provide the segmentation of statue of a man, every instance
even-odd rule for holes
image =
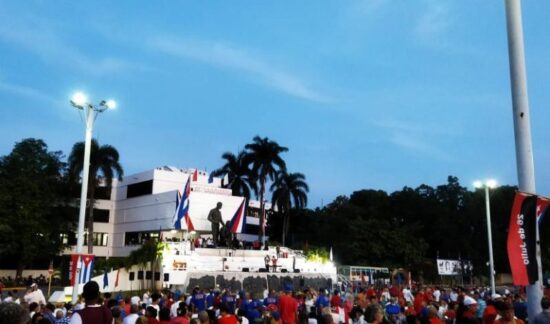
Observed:
[[[211,226],[213,239],[214,247],[218,247],[219,237],[219,228],[220,224],[224,225],[222,218],[221,212],[222,204],[221,202],[218,202],[216,208],[211,209],[208,215],[208,216],[207,220],[211,222]]]

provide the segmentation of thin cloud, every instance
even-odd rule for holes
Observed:
[[[35,100],[39,102],[45,102],[52,105],[55,105],[59,103],[57,99],[37,89],[30,87],[6,82],[0,80],[0,91],[8,93],[14,95]]]
[[[112,74],[128,68],[141,68],[124,60],[112,57],[94,58],[84,53],[64,40],[44,24],[37,26],[35,22],[27,21],[16,21],[14,17],[10,16],[8,20],[5,15],[0,16],[0,41],[6,42],[28,51],[38,56],[45,62],[60,65],[71,68],[75,68],[93,75],[99,75]]]
[[[268,62],[259,57],[253,55],[243,49],[218,42],[208,42],[177,38],[158,37],[150,40],[149,44],[152,49],[180,58],[193,60],[222,68],[235,70],[249,74],[258,82],[266,85],[274,89],[295,97],[319,103],[327,103],[333,100],[309,86],[306,81],[290,73],[274,67]]]
[[[443,36],[444,36],[453,22],[451,15],[450,3],[443,1],[428,1],[425,6],[425,9],[417,20],[413,30],[413,35],[420,41],[432,44],[435,42],[439,43],[444,42]]]
[[[441,150],[424,140],[410,133],[396,132],[389,137],[389,142],[401,147],[409,151],[419,154],[427,155],[429,157],[444,161],[448,161],[452,160],[450,155],[442,150]]]

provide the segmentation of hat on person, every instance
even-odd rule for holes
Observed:
[[[83,290],[82,296],[83,296],[85,300],[90,300],[95,299],[99,297],[99,286],[97,282],[93,281],[90,281],[84,285]]]
[[[493,293],[495,294],[491,294],[493,295],[491,296],[493,300],[497,299],[502,298],[502,295],[501,295],[497,293]]]
[[[29,286],[32,288],[37,287],[37,284],[35,283],[33,283]]]
[[[464,301],[465,302],[463,302],[465,306],[477,305],[477,301],[473,298],[469,296],[465,296]]]

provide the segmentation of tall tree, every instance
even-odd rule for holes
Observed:
[[[266,137],[255,136],[252,143],[246,145],[245,149],[249,150],[246,159],[252,166],[252,171],[259,184],[260,216],[259,241],[263,242],[265,223],[265,203],[264,199],[267,180],[273,180],[278,170],[286,170],[286,162],[281,158],[280,154],[288,151],[288,148],[280,146],[277,142],[271,140]]]
[[[60,234],[66,230],[70,220],[62,219],[65,215],[59,211],[59,206],[63,204],[62,190],[64,186],[62,174],[65,166],[61,161],[62,153],[48,151],[48,147],[42,140],[30,138],[17,143],[10,154],[0,158],[0,256],[17,260],[17,275],[21,275],[24,268],[40,257],[50,258],[58,254],[63,247]]]
[[[225,164],[220,168],[212,172],[212,176],[225,176],[227,173],[228,179],[228,183],[223,185],[227,188],[231,188],[233,195],[243,196],[248,200],[251,196],[251,191],[257,194],[257,188],[253,173],[246,160],[247,153],[244,151],[240,151],[236,157],[232,152],[227,152],[222,155],[222,158],[226,160]]]
[[[270,188],[272,192],[272,204],[277,207],[278,211],[283,215],[282,244],[284,247],[286,242],[286,237],[288,233],[290,210],[293,207],[297,209],[301,209],[307,206],[307,193],[309,192],[309,188],[305,180],[305,176],[300,173],[288,173],[284,170],[277,172],[275,179]]]
[[[91,143],[89,179],[88,188],[88,199],[89,199],[87,224],[88,234],[88,253],[93,253],[93,235],[94,231],[93,224],[94,220],[93,215],[93,210],[95,203],[95,190],[101,183],[108,187],[112,186],[112,181],[115,176],[122,181],[123,169],[119,162],[119,153],[112,145],[104,145],[100,146],[94,138]],[[69,174],[73,183],[77,183],[83,169],[84,159],[84,154],[85,142],[78,142],[73,147],[68,159],[69,167]]]

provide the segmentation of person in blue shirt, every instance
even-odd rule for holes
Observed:
[[[277,305],[277,297],[274,290],[271,290],[268,296],[264,299],[263,304],[263,305],[267,307],[270,305]]]
[[[191,299],[192,311],[197,313],[205,310],[206,308],[206,296],[200,289],[196,289]]]
[[[329,300],[325,293],[325,290],[321,288],[320,293],[315,303],[315,305],[318,311],[318,313],[322,313],[323,308],[328,307],[329,305]]]
[[[229,315],[230,314],[234,314],[235,312],[236,299],[229,291],[225,291],[222,298],[221,303],[226,305],[228,310]]]
[[[213,307],[214,304],[215,294],[213,290],[214,289],[210,289],[209,294],[206,296],[206,300],[207,308]]]

